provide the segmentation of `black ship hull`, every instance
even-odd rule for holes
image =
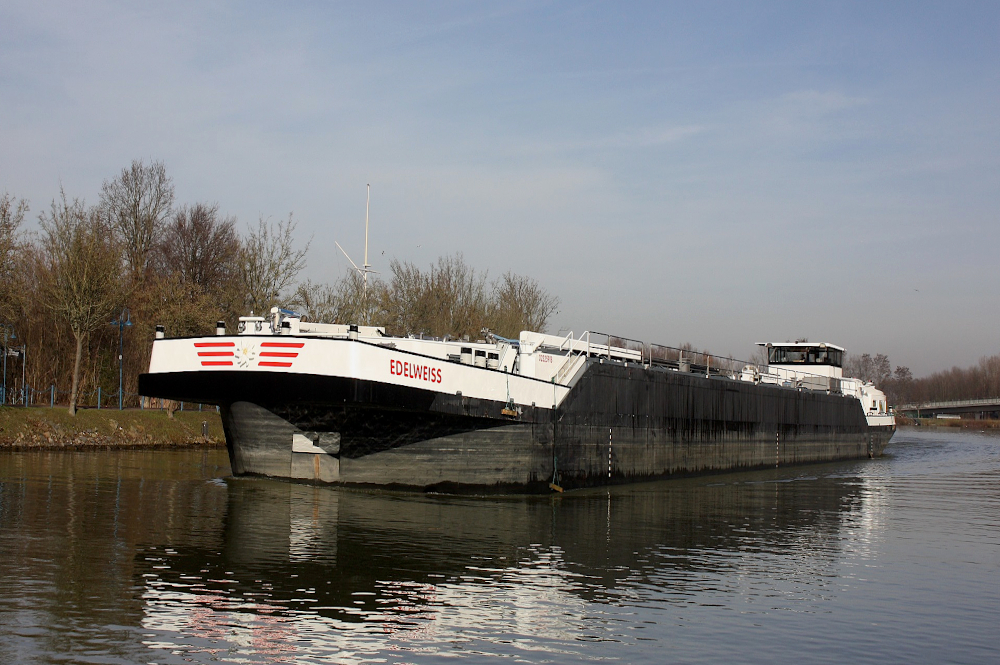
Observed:
[[[260,475],[314,482],[466,492],[547,491],[553,486],[566,489],[703,474],[879,456],[895,430],[894,425],[871,427],[858,399],[831,392],[775,386],[591,359],[563,401],[553,408],[527,406],[511,409],[508,403],[354,378],[259,372],[185,372],[142,375],[140,385],[142,394],[220,404],[234,474]]]

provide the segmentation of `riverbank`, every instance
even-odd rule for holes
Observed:
[[[923,418],[917,419],[896,415],[897,425],[925,428],[957,429],[975,431],[1000,430],[1000,420],[953,418]]]
[[[70,416],[65,407],[0,407],[0,450],[73,449],[215,447],[224,447],[225,441],[220,416],[215,410],[175,412],[172,418],[163,410],[138,410],[86,409],[78,411],[77,416]]]

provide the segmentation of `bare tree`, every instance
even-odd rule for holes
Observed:
[[[130,167],[123,169],[117,178],[103,183],[100,201],[123,248],[125,257],[133,282],[140,282],[144,277],[161,228],[169,217],[174,199],[174,187],[162,162],[153,162],[147,165],[141,160],[134,160]]]
[[[84,340],[86,336],[106,325],[111,315],[124,298],[121,281],[122,253],[101,212],[95,208],[87,209],[80,199],[69,201],[61,190],[59,199],[52,202],[50,212],[39,215],[42,232],[42,282],[41,294],[45,299],[45,305],[68,323],[75,340],[75,351],[69,412],[75,416],[79,393],[80,371]]]
[[[533,279],[509,272],[490,283],[486,272],[480,272],[468,265],[460,254],[441,257],[425,271],[409,262],[394,260],[390,263],[391,280],[369,279],[367,300],[363,298],[362,281],[356,272],[349,272],[331,293],[337,293],[338,314],[351,316],[352,321],[373,321],[383,323],[395,334],[422,334],[457,337],[478,335],[484,326],[502,335],[513,336],[526,329],[543,331],[558,305],[558,299],[548,293]]]
[[[320,284],[309,281],[301,283],[289,302],[291,306],[313,321],[344,323],[359,323],[363,325],[384,324],[384,310],[387,293],[384,282],[375,277],[370,277],[366,290],[362,276],[355,270],[349,269],[342,278],[332,285]]]
[[[317,283],[307,280],[299,285],[290,300],[289,305],[304,316],[308,320],[316,322],[338,323],[343,321],[342,311],[343,306],[338,287],[344,281],[338,282],[335,286]]]
[[[13,317],[15,309],[13,305],[18,295],[18,284],[21,280],[16,268],[18,251],[21,241],[19,229],[28,210],[28,204],[24,199],[18,200],[5,192],[0,198],[0,318],[9,319]]]
[[[479,273],[465,262],[461,254],[441,257],[425,273],[411,263],[394,260],[390,263],[392,275],[387,306],[391,326],[401,333],[423,333],[437,336],[448,335],[476,335],[487,324],[490,301],[485,273]]]
[[[891,378],[883,385],[879,386],[886,394],[890,404],[896,405],[909,402],[913,391],[913,378],[912,373],[908,367],[902,366],[897,366]]]
[[[848,356],[845,362],[843,371],[844,375],[873,383],[877,386],[883,385],[892,375],[891,365],[888,358],[885,354],[878,354],[873,357],[867,353]]]
[[[768,356],[765,347],[758,346],[750,355],[748,359],[748,362],[759,367],[765,367],[768,363]]]
[[[493,284],[493,308],[490,328],[504,336],[516,336],[521,330],[544,331],[550,317],[557,312],[558,298],[547,293],[534,279],[516,274],[509,271]]]
[[[425,293],[426,288],[425,277],[417,266],[409,262],[402,262],[394,258],[390,263],[391,281],[388,289],[389,293],[386,325],[396,334],[407,334],[413,332],[431,332],[424,329],[429,304],[426,302]]]
[[[893,381],[902,386],[906,401],[943,401],[1000,397],[1000,355],[981,358],[978,365],[965,368],[954,367],[948,370],[940,371],[922,378],[913,378],[907,368],[897,368]]]
[[[198,285],[208,291],[218,289],[225,284],[236,267],[239,257],[240,242],[235,227],[235,217],[219,218],[217,204],[198,204],[180,208],[165,227],[158,245],[158,262],[165,271],[177,273],[182,281]]]
[[[290,295],[283,293],[295,284],[296,277],[305,266],[305,258],[310,242],[301,250],[295,249],[293,234],[296,226],[290,213],[288,220],[271,223],[261,217],[257,227],[251,231],[243,246],[239,263],[240,282],[244,292],[246,307],[259,314],[265,313],[278,303],[279,296]]]
[[[395,334],[422,334],[457,337],[478,335],[484,326],[502,335],[515,336],[523,329],[543,331],[558,304],[558,299],[548,293],[533,279],[509,272],[490,284],[486,275],[466,264],[461,254],[440,258],[425,271],[411,263],[393,260],[390,265],[392,278],[388,283],[377,277],[369,279],[366,296],[363,279],[356,270],[350,270],[333,286],[305,282],[300,286],[293,299],[294,306],[314,320],[386,325]]]

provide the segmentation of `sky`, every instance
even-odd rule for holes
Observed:
[[[333,282],[350,267],[333,242],[338,241],[359,264],[363,255],[366,184],[371,184],[369,263],[387,273],[391,257],[425,266],[454,252],[493,278],[509,270],[534,278],[561,301],[548,332],[598,331],[747,358],[757,342],[805,339],[841,344],[851,353],[883,353],[920,376],[1000,353],[1000,7],[996,2],[442,2],[251,2],[89,3],[4,1],[0,6],[0,190],[30,201],[32,222],[60,190],[96,203],[101,184],[136,159],[164,161],[180,203],[214,202],[244,230],[261,219],[294,217],[302,245],[310,241],[305,279]]]

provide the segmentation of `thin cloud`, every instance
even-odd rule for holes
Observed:
[[[820,116],[855,108],[869,104],[869,99],[848,95],[838,91],[801,90],[781,95],[777,101],[777,106],[786,112],[806,116]]]
[[[660,147],[679,143],[706,132],[708,128],[703,125],[662,125],[660,126],[642,127],[628,131],[617,132],[591,138],[559,139],[554,140],[534,137],[529,141],[518,142],[515,147],[493,146],[508,154],[533,155],[559,155],[568,153],[609,150],[640,150]]]
[[[647,127],[628,132],[624,132],[589,141],[579,142],[579,147],[606,148],[651,148],[679,142],[707,131],[704,125],[681,125],[675,126]]]

